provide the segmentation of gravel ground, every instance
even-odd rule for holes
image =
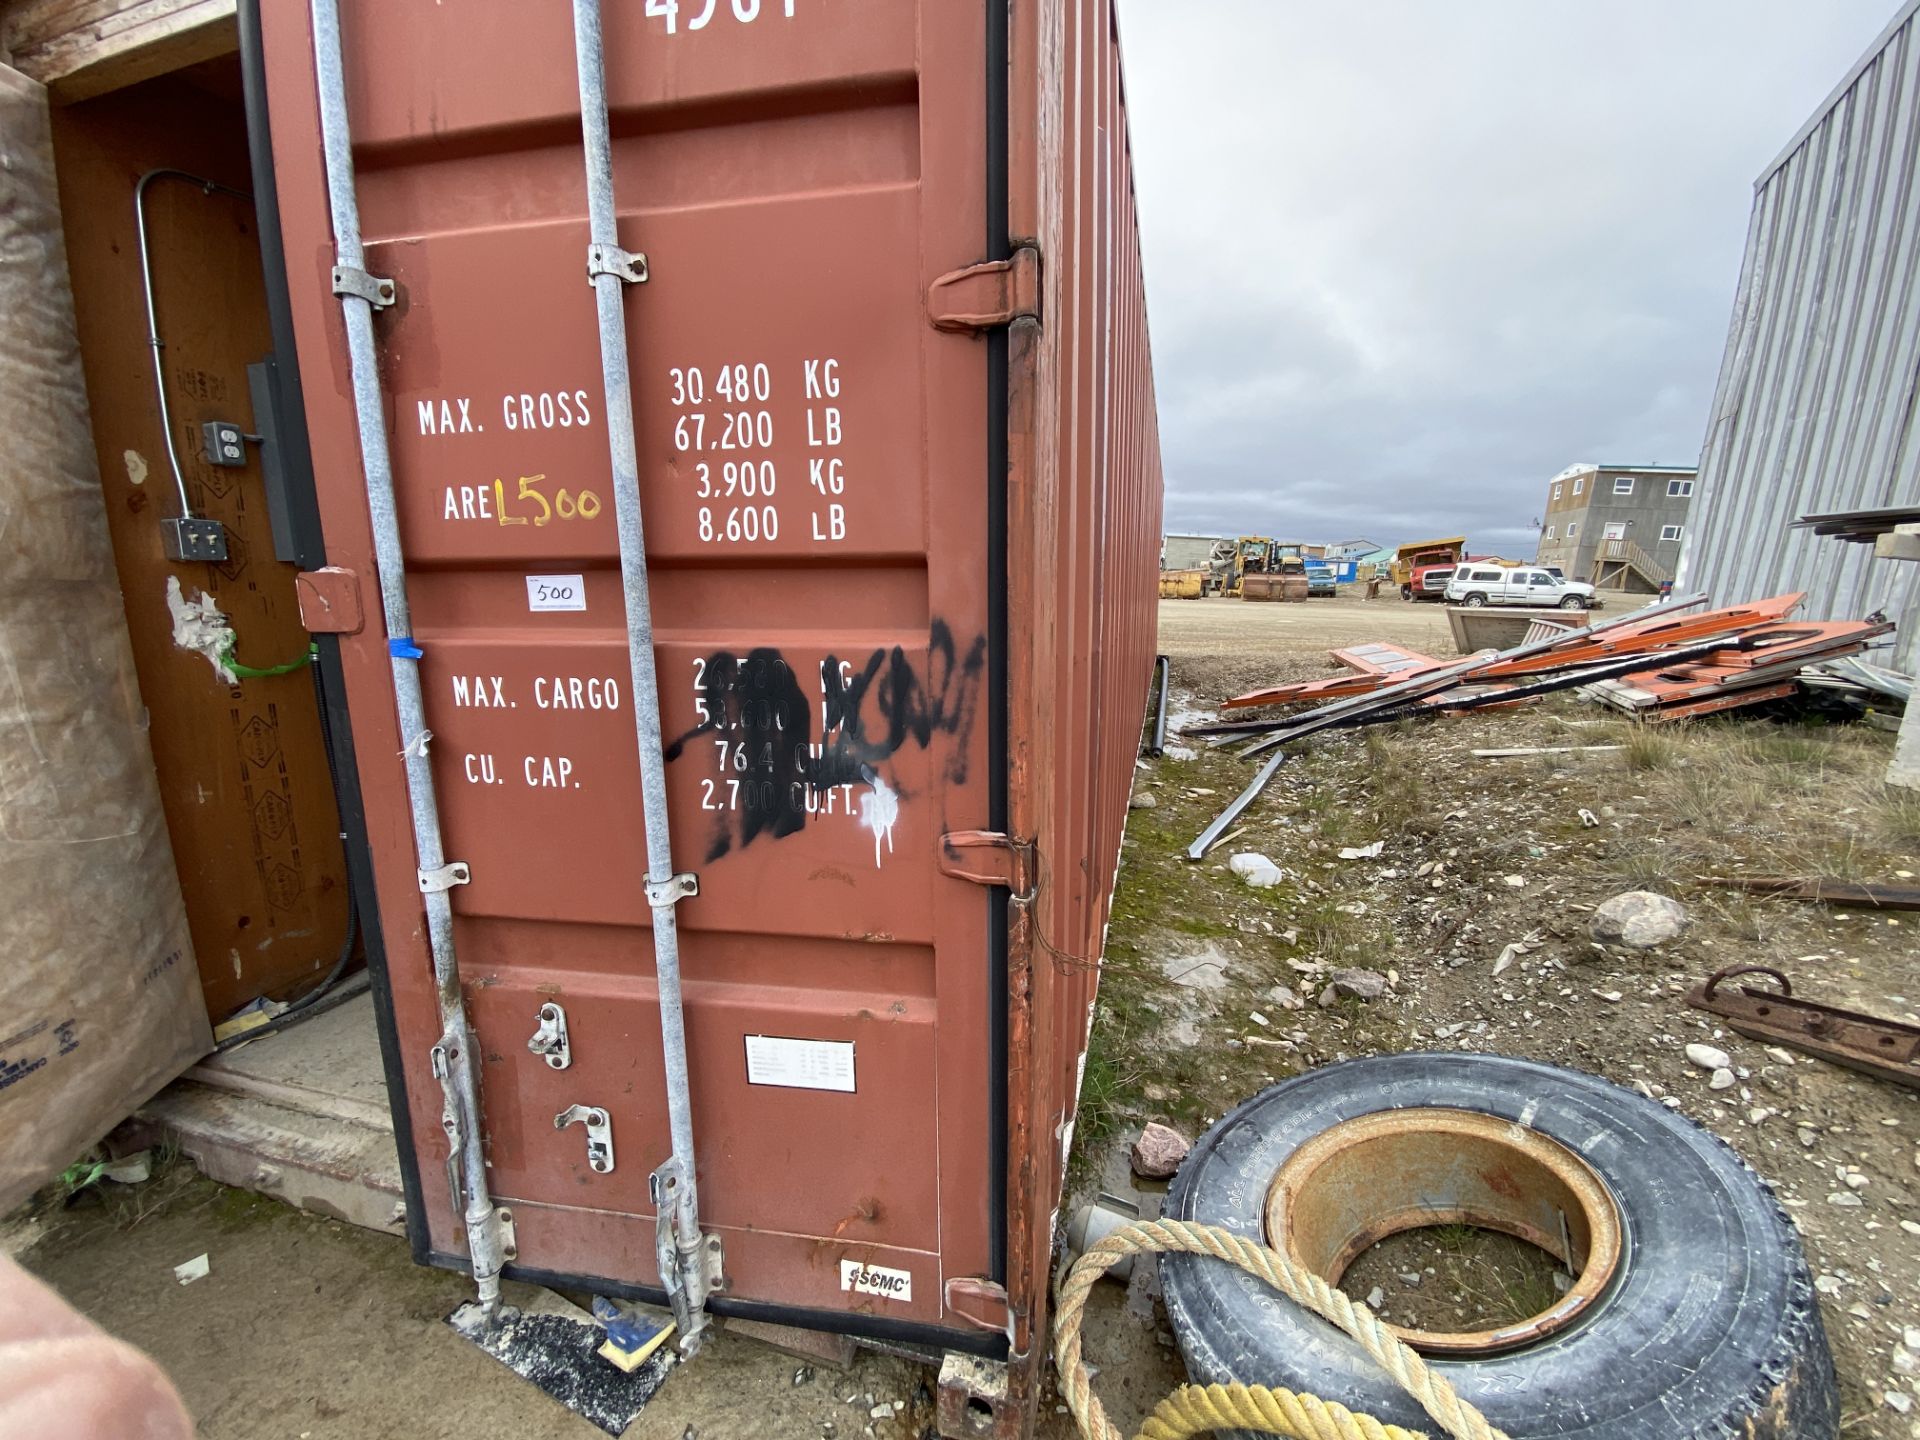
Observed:
[[[472,1295],[463,1275],[413,1266],[405,1243],[210,1183],[179,1164],[152,1181],[14,1224],[0,1241],[98,1324],[150,1353],[175,1380],[204,1440],[457,1440],[478,1435],[514,1440],[592,1440],[605,1435],[457,1335],[444,1319]],[[630,1440],[734,1440],[734,1436],[918,1438],[931,1420],[931,1371],[895,1358],[862,1353],[848,1372],[810,1364],[723,1331],[692,1365],[675,1370],[627,1433]],[[205,1253],[209,1275],[183,1288],[174,1280],[173,1266]],[[875,1422],[869,1413],[880,1402],[902,1402],[902,1415]],[[508,1303],[526,1305],[539,1294],[533,1287],[509,1284]]]
[[[1775,964],[1809,997],[1920,1023],[1914,918],[1738,896],[1692,885],[1700,873],[1836,874],[1861,880],[1907,878],[1920,869],[1920,797],[1881,784],[1892,737],[1871,730],[1730,719],[1649,733],[1572,698],[1556,697],[1532,707],[1324,738],[1287,766],[1243,819],[1244,833],[1196,866],[1179,853],[1251,775],[1247,763],[1202,746],[1141,767],[1128,837],[1081,1112],[1075,1190],[1125,1185],[1124,1147],[1146,1119],[1168,1120],[1190,1135],[1271,1080],[1350,1056],[1415,1048],[1493,1051],[1571,1065],[1637,1088],[1716,1130],[1774,1187],[1805,1237],[1842,1383],[1846,1436],[1920,1437],[1920,1105],[1912,1091],[1743,1039],[1681,1000],[1701,977],[1728,963]],[[1250,687],[1334,673],[1327,648],[1380,638],[1450,657],[1443,614],[1424,605],[1347,599],[1291,605],[1162,601],[1161,648],[1172,656],[1177,708],[1192,716]],[[1587,934],[1594,907],[1634,888],[1673,895],[1692,917],[1684,936],[1648,952],[1600,949]],[[1387,981],[1379,999],[1314,1003],[1330,970],[1365,966]],[[1234,852],[1264,853],[1286,876],[1274,889],[1248,889],[1227,868]],[[1471,749],[1548,745],[1622,748],[1501,760],[1474,759]],[[1727,1051],[1725,1089],[1683,1053],[1690,1042]],[[1089,1352],[1124,1367],[1137,1351]],[[1338,858],[1380,842],[1369,858]]]

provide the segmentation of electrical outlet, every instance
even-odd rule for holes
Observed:
[[[161,521],[164,552],[170,561],[220,563],[226,561],[229,554],[227,537],[222,523],[214,519],[198,517],[168,517]]]
[[[209,464],[222,467],[241,468],[247,464],[245,435],[238,425],[216,420],[202,423],[204,457]]]

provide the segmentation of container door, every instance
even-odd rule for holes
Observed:
[[[700,881],[680,911],[703,1222],[723,1236],[731,1301],[784,1307],[855,1330],[959,1324],[944,1308],[946,1280],[989,1273],[999,1187],[991,1165],[995,1079],[987,889],[942,872],[943,834],[989,826],[987,344],[930,326],[926,296],[936,277],[982,259],[986,227],[985,6],[804,0],[651,0],[606,7],[607,61],[623,244],[646,255],[652,277],[627,295],[676,865]],[[463,1264],[428,1056],[438,1031],[398,754],[406,742],[431,746],[449,855],[472,868],[454,897],[459,967],[483,1050],[485,1136],[495,1197],[514,1208],[521,1270],[616,1285],[656,1285],[648,1173],[669,1154],[636,763],[587,240],[572,34],[565,5],[346,1],[342,25],[369,269],[396,281],[401,300],[376,319],[431,739],[397,735],[331,265],[304,4],[268,0],[266,30],[273,130],[329,561],[359,575],[370,623],[344,647],[420,1202],[415,1235],[436,1257]],[[576,1103],[610,1113],[613,1166],[591,1167],[583,1128],[554,1122]],[[564,1013],[566,1058],[529,1051],[546,1006]]]

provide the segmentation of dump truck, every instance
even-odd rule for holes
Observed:
[[[1411,542],[1398,548],[1390,568],[1391,577],[1405,599],[1440,601],[1443,597],[1446,584],[1465,552],[1466,537],[1457,537]]]

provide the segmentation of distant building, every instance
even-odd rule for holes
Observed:
[[[1382,547],[1372,540],[1362,538],[1332,542],[1326,546],[1326,558],[1333,560],[1349,560],[1358,561],[1372,558],[1381,553],[1385,553]]]
[[[1205,568],[1214,544],[1226,542],[1228,537],[1193,534],[1168,534],[1163,537],[1160,568],[1168,570]]]
[[[1675,576],[1689,518],[1698,474],[1694,467],[1575,464],[1550,480],[1536,563],[1559,567],[1568,577],[1608,588],[1654,593]]]
[[[1920,660],[1920,564],[1876,558],[1875,547],[1831,540],[1792,523],[1801,515],[1920,505],[1920,407],[1914,402],[1920,352],[1913,279],[1920,242],[1920,151],[1915,144],[1920,72],[1920,0],[1906,0],[1881,35],[1758,178],[1724,354],[1700,460],[1699,504],[1676,585],[1725,606],[1785,592],[1807,592],[1796,620],[1856,620],[1881,609],[1900,622],[1890,648],[1873,660],[1912,673]]]

